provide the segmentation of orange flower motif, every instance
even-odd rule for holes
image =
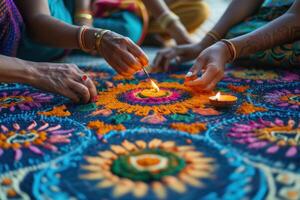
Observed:
[[[246,102],[245,102],[237,109],[237,113],[239,114],[243,114],[245,115],[250,114],[256,112],[263,112],[267,111],[267,109],[262,107],[258,107],[250,103]]]
[[[198,122],[196,123],[189,124],[183,123],[173,123],[169,126],[173,129],[181,131],[190,133],[191,134],[197,134],[205,130],[206,130],[206,125],[207,124]]]
[[[251,87],[247,85],[242,86],[241,84],[241,86],[230,84],[229,83],[227,87],[233,91],[236,92],[242,93],[246,91]]]
[[[126,130],[126,127],[122,126],[124,125],[118,124],[119,125],[105,124],[104,122],[97,120],[98,121],[94,121],[88,122],[90,123],[86,126],[89,128],[97,131],[97,135],[98,133],[99,137],[101,137],[109,132],[113,130],[121,131]]]
[[[69,116],[72,114],[66,109],[68,108],[64,105],[60,105],[62,106],[54,107],[53,108],[53,109],[49,111],[39,112],[38,113],[39,115],[50,116],[65,117]]]

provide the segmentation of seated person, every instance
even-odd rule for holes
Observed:
[[[14,82],[28,84],[40,89],[61,94],[71,99],[75,102],[81,101],[85,103],[94,100],[97,94],[95,86],[91,80],[75,65],[71,64],[58,64],[42,62],[40,63],[27,61],[14,57],[18,55],[25,59],[30,59],[42,61],[49,61],[56,53],[62,53],[60,48],[69,49],[81,49],[90,52],[96,52],[103,56],[112,67],[123,76],[130,76],[140,69],[148,63],[148,59],[142,50],[130,40],[114,32],[99,29],[74,26],[56,19],[50,15],[49,5],[53,5],[51,0],[29,0],[25,1],[21,0],[0,0],[0,28],[1,32],[0,37],[0,82],[4,82],[9,83]],[[65,13],[61,14],[62,19]],[[29,52],[21,52],[27,50]],[[58,3],[61,1],[54,1]],[[21,13],[18,11],[18,7]]]
[[[194,81],[190,81],[186,84],[202,90],[212,90],[223,77],[226,63],[232,62],[238,59],[247,59],[251,61],[255,61],[255,64],[261,64],[270,66],[295,67],[299,67],[300,61],[300,42],[298,41],[300,38],[300,0],[289,0],[285,1],[275,0],[255,0],[251,1],[245,0],[233,0],[224,14],[211,31],[197,44],[174,47],[159,51],[153,64],[153,71],[162,70],[168,70],[169,63],[174,59],[179,63],[185,61],[196,59],[196,62],[187,74]],[[201,77],[195,78],[201,70],[205,71]],[[227,40],[220,39],[227,36]]]
[[[191,0],[187,1],[183,0],[125,0],[127,1],[117,0],[109,1],[105,0],[76,0],[75,3],[68,3],[69,7],[73,5],[74,20],[77,25],[92,25],[98,28],[109,29],[129,38],[140,45],[146,36],[152,35],[149,39],[151,45],[153,39],[158,38],[158,42],[164,43],[164,38],[173,38],[177,44],[186,44],[192,42],[189,33],[195,32],[206,19],[208,15],[208,6],[201,0]]]

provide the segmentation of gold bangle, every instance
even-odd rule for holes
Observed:
[[[93,16],[91,14],[87,13],[79,13],[75,15],[75,18],[80,18],[90,20],[94,19],[93,18]]]
[[[78,33],[78,44],[80,49],[84,51],[88,51],[85,46],[84,39],[84,34],[88,28],[87,26],[81,26]]]
[[[221,36],[216,32],[212,30],[208,32],[207,35],[213,38],[216,43],[218,41],[221,40]]]
[[[162,14],[157,18],[157,21],[162,29],[165,30],[167,29],[169,25],[175,22],[179,22],[180,20],[178,16],[172,12],[166,12]]]
[[[95,33],[94,35],[96,39],[95,48],[100,55],[101,48],[101,46],[102,40],[103,38],[106,33],[111,32],[108,30],[100,30],[102,31],[95,32]]]
[[[234,45],[231,41],[224,39],[222,39],[221,42],[223,42],[227,47],[231,56],[231,59],[228,61],[233,62],[237,57],[237,51]]]

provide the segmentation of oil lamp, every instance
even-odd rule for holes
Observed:
[[[213,106],[218,107],[227,107],[231,106],[236,103],[237,99],[237,97],[236,96],[228,95],[221,95],[221,93],[219,92],[214,96],[209,97],[210,102]]]

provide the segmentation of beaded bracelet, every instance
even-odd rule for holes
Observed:
[[[221,42],[223,42],[227,47],[229,51],[231,57],[229,61],[229,62],[233,62],[237,57],[237,53],[236,49],[234,45],[231,41],[224,39],[222,39]]]

